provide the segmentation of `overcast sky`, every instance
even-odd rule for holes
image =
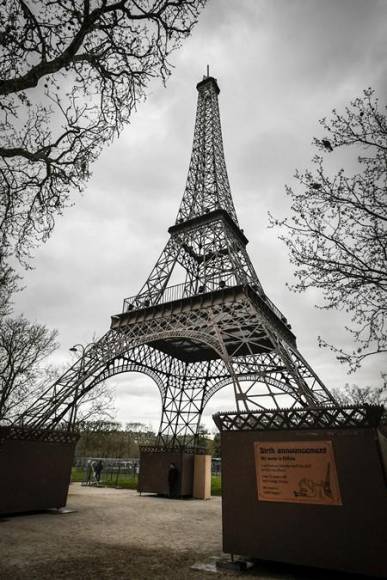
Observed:
[[[300,350],[328,388],[342,387],[347,381],[363,386],[380,382],[382,359],[369,360],[357,374],[348,376],[332,353],[317,347],[318,334],[344,348],[351,349],[350,340],[344,329],[346,321],[342,313],[317,311],[313,306],[319,299],[318,292],[294,295],[284,285],[293,278],[285,246],[268,226],[268,211],[279,217],[287,215],[289,206],[283,186],[295,184],[294,171],[310,166],[312,136],[321,136],[318,120],[334,107],[340,109],[369,86],[375,87],[381,101],[385,101],[386,89],[387,1],[372,0],[211,0],[203,12],[192,35],[172,58],[174,69],[166,87],[155,83],[120,138],[99,157],[83,196],[74,195],[75,206],[64,213],[49,241],[37,251],[34,270],[24,276],[25,289],[17,298],[16,311],[59,331],[60,348],[50,362],[61,364],[71,363],[69,348],[76,343],[87,343],[106,332],[110,324],[110,316],[121,311],[123,298],[136,294],[144,282],[168,238],[167,228],[174,222],[184,189],[191,151],[197,96],[196,83],[201,80],[208,63],[220,86],[220,106],[226,162],[232,191],[240,223],[250,241],[247,248],[265,291],[291,322]],[[157,427],[160,415],[159,391],[150,378],[133,373],[110,379],[115,388],[117,419],[123,422],[140,421]],[[211,413],[234,406],[230,390],[223,389],[211,400],[206,410],[205,422],[212,430]]]

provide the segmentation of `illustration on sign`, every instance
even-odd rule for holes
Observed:
[[[255,454],[258,496],[258,500],[265,501],[301,503],[308,503],[328,505],[342,505],[332,445],[332,441],[266,442],[255,442]]]

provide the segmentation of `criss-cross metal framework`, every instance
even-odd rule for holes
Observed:
[[[175,224],[169,228],[170,237],[155,266],[138,294],[124,300],[123,312],[112,317],[111,328],[100,340],[87,349],[82,356],[23,416],[24,424],[52,427],[68,420],[72,408],[99,382],[119,373],[134,371],[148,374],[157,384],[161,396],[162,414],[157,444],[169,447],[194,445],[202,412],[209,399],[220,389],[229,384],[233,385],[237,409],[246,411],[287,405],[307,408],[336,403],[332,396],[297,349],[295,337],[286,319],[265,294],[246,250],[248,241],[239,226],[231,194],[224,156],[218,102],[219,87],[215,78],[207,75],[197,86],[198,100],[193,146],[186,188]],[[168,286],[174,268],[180,268],[185,277],[183,284]]]

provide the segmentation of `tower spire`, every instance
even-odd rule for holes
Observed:
[[[256,273],[247,253],[246,248],[248,241],[239,225],[231,194],[224,157],[218,100],[220,90],[216,79],[209,75],[197,84],[198,98],[193,145],[186,186],[175,224],[169,228],[170,238],[154,268],[136,298],[135,305],[145,304],[152,305],[162,302],[165,298],[169,281],[175,266],[179,264],[185,272],[185,281],[182,292],[184,298],[208,291],[213,291],[226,286],[249,285],[262,296],[264,293]],[[124,310],[129,305],[125,301]]]
[[[225,162],[218,99],[220,90],[216,79],[209,75],[209,65],[207,65],[207,76],[197,84],[198,95],[197,108],[192,151],[184,196],[177,217],[176,223],[191,219],[217,209],[223,209],[234,222],[238,225],[237,217],[232,198]]]

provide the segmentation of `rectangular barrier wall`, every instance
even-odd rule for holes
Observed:
[[[387,560],[385,556],[387,541],[387,483],[377,431],[377,413],[368,407],[353,409],[284,411],[256,413],[226,413],[215,415],[214,419],[221,432],[222,454],[222,470],[223,548],[225,552],[267,560],[387,577]],[[323,477],[317,476],[319,463]],[[320,460],[316,448],[321,455]]]
[[[64,507],[66,503],[76,442],[79,436],[65,432],[38,430],[17,427],[0,427],[0,514],[23,512]]]
[[[197,499],[209,499],[211,496],[211,455],[203,455],[195,455],[194,464],[193,497]]]
[[[178,471],[178,477],[176,493],[177,497],[184,496],[192,496],[193,488],[194,454],[178,450],[169,449],[155,446],[145,446],[140,448],[140,468],[138,490],[140,492],[156,493],[162,495],[169,495],[168,473],[170,464],[174,463]]]

